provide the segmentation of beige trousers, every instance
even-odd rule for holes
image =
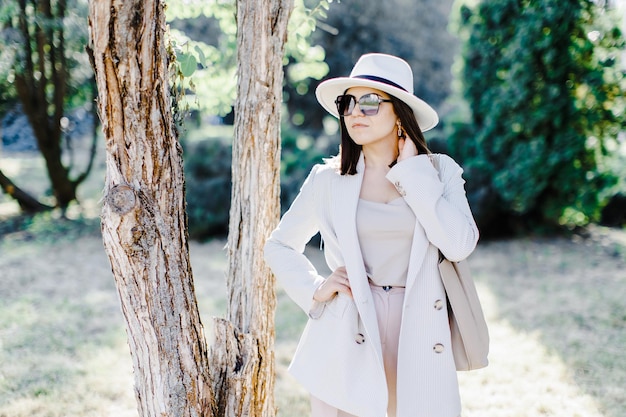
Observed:
[[[396,287],[386,290],[381,287],[370,285],[376,310],[381,341],[384,365],[388,390],[388,399],[389,397],[387,417],[396,417],[396,391],[397,369],[397,358],[399,334],[402,316],[402,311],[404,296],[404,288],[400,287]],[[359,417],[338,409],[311,395],[311,417]]]

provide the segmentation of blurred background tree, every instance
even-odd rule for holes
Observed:
[[[0,54],[0,111],[4,111],[15,102],[19,102],[21,110],[27,117],[39,150],[44,160],[55,205],[65,212],[69,204],[76,199],[76,189],[87,177],[92,167],[96,149],[94,128],[91,150],[86,161],[80,163],[74,158],[71,131],[74,125],[67,111],[79,108],[91,112],[95,89],[84,49],[87,37],[86,26],[87,0],[6,0],[0,7],[1,41],[3,45]],[[25,211],[37,211],[49,208],[17,189],[11,181],[2,175],[3,190],[17,199]]]
[[[460,32],[464,38],[461,79],[463,95],[470,110],[470,116],[454,123],[448,148],[463,164],[467,171],[470,199],[484,234],[555,230],[563,226],[571,228],[599,220],[601,210],[618,180],[616,173],[611,171],[609,161],[618,144],[618,135],[624,131],[626,106],[624,68],[619,59],[625,42],[608,8],[588,0],[500,0],[481,3],[473,7],[462,6],[460,10]]]

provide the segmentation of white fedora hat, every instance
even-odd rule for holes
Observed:
[[[339,77],[326,80],[319,84],[316,90],[316,97],[322,107],[335,117],[340,117],[335,103],[337,96],[342,95],[348,88],[360,86],[369,87],[383,91],[399,99],[411,107],[422,131],[430,130],[437,125],[439,119],[435,110],[425,102],[414,95],[413,78],[413,73],[408,63],[402,59],[391,55],[376,53],[362,55],[355,65],[349,77]]]

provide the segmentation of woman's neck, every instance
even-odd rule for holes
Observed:
[[[373,145],[375,144],[363,146],[362,150],[365,160],[366,168],[378,170],[379,169],[388,170],[390,165],[397,159],[398,153],[397,149],[395,149],[387,144],[380,144]]]

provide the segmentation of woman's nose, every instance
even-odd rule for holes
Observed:
[[[358,102],[356,102],[352,111],[350,114],[350,116],[363,116],[365,115],[360,108],[360,106]]]

